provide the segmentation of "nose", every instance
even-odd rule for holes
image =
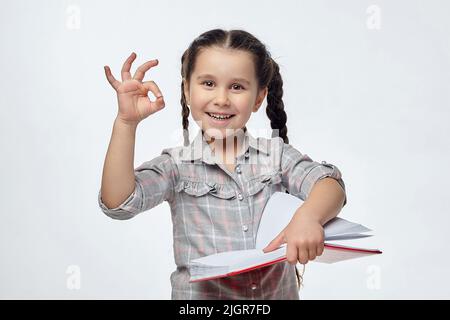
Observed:
[[[216,91],[217,93],[215,99],[215,103],[213,104],[220,106],[229,106],[230,103],[228,97],[228,93],[226,88],[221,88]]]

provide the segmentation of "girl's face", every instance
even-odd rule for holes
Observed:
[[[253,61],[251,54],[240,50],[233,50],[214,47],[199,51],[195,65],[195,69],[192,74],[188,85],[185,80],[184,86],[187,103],[190,107],[192,117],[207,135],[216,139],[223,139],[234,134],[245,126],[252,112],[256,112],[261,105],[267,93],[267,88],[258,90]],[[212,115],[220,115],[230,117],[223,120],[214,119]]]

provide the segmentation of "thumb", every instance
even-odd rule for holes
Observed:
[[[263,251],[265,253],[272,251],[278,248],[284,243],[285,243],[284,231],[283,231],[264,248]]]
[[[158,86],[154,81],[146,81],[142,83],[143,87],[145,88],[147,92],[150,91],[153,93],[153,94],[157,99],[163,96],[161,91]]]

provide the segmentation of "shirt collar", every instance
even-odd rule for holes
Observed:
[[[209,164],[215,164],[214,157],[211,149],[203,134],[203,131],[200,129],[196,136],[190,145],[182,148],[182,161],[195,161],[200,159]],[[249,147],[253,149],[263,153],[269,156],[269,150],[267,142],[267,139],[263,139],[259,138],[257,139],[252,136],[246,127],[244,127],[244,136],[242,153],[238,155],[238,157],[244,154],[244,153],[248,153]]]

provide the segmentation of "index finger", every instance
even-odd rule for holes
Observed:
[[[158,65],[159,61],[156,59],[148,61],[139,67],[137,69],[135,73],[133,78],[137,80],[142,81],[144,78],[146,72],[151,68],[157,65]]]
[[[132,52],[132,53],[123,64],[121,72],[122,80],[123,81],[131,79],[131,75],[130,70],[132,63],[135,59],[136,57],[136,53]]]
[[[282,231],[278,236],[271,241],[263,250],[264,253],[266,253],[274,250],[278,248],[284,243],[286,242],[286,240]]]

